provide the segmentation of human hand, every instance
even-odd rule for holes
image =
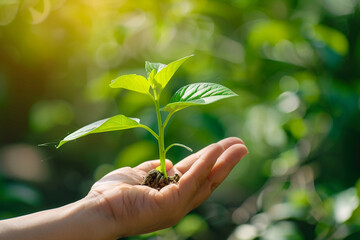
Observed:
[[[97,207],[101,214],[105,214],[108,226],[106,229],[111,229],[113,238],[116,238],[150,232],[168,227],[175,224],[190,211],[199,205],[208,198],[211,194],[228,175],[233,168],[247,153],[247,149],[244,144],[239,138],[232,137],[220,141],[205,148],[196,153],[189,156],[173,166],[171,162],[167,160],[166,165],[168,175],[171,176],[177,173],[181,177],[178,184],[171,184],[163,188],[159,191],[150,187],[139,185],[142,181],[147,172],[155,168],[161,164],[158,160],[150,161],[141,164],[133,168],[127,167],[118,169],[111,172],[94,184],[88,195],[85,199],[95,200]]]

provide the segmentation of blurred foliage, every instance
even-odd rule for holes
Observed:
[[[88,123],[120,113],[139,118],[156,130],[156,121],[150,101],[139,94],[109,89],[110,80],[121,74],[134,73],[145,75],[144,61],[168,62],[193,53],[194,57],[174,77],[167,88],[169,94],[162,97],[167,100],[181,86],[188,83],[211,81],[225,85],[238,93],[240,97],[200,108],[193,107],[174,116],[166,132],[166,141],[184,143],[196,150],[228,136],[239,136],[246,142],[250,152],[213,196],[174,227],[154,233],[128,238],[134,239],[277,239],[360,239],[360,183],[359,179],[360,157],[360,67],[360,0],[212,0],[120,1],[106,0],[80,1],[52,0],[1,0],[0,8],[0,218],[7,218],[69,203],[85,195],[94,181],[115,168],[157,158],[156,146],[153,137],[141,129],[90,136],[57,151],[53,146],[65,135]],[[174,149],[167,156],[175,162],[188,155],[186,150]],[[45,142],[52,143],[38,147]]]

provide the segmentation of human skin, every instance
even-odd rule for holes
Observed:
[[[190,211],[195,208],[208,198],[211,194],[228,175],[233,168],[248,152],[242,140],[238,138],[231,137],[210,145],[196,153],[189,156],[173,166],[171,161],[166,160],[166,167],[169,175],[179,174],[181,177],[178,184],[170,184],[159,191],[140,184],[147,172],[160,165],[159,160],[145,162],[133,168],[125,167],[112,171],[93,185],[88,195],[81,200],[62,207],[15,218],[0,221],[0,239],[25,240],[35,239],[40,240],[50,239],[55,240],[95,239],[99,240],[116,239],[123,237],[146,233],[169,227],[175,224]]]

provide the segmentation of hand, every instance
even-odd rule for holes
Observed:
[[[155,168],[159,165],[159,161],[148,161],[134,168],[127,167],[113,171],[94,184],[88,195],[84,198],[74,203],[61,207],[14,218],[0,221],[0,239],[25,240],[35,239],[40,240],[50,240],[111,239],[154,231],[171,226],[178,222],[184,215],[207,199],[217,186],[223,181],[240,159],[247,154],[247,149],[242,141],[237,138],[229,138],[213,144],[186,158],[174,166],[170,161],[166,162],[168,172],[170,176],[178,173],[181,177],[178,183],[166,186],[159,191],[145,186],[139,185],[148,171]]]
[[[177,184],[171,184],[163,188],[159,191],[146,186],[139,185],[142,181],[147,172],[155,168],[160,164],[158,160],[143,163],[134,168],[126,167],[115,170],[105,176],[94,184],[86,198],[95,199],[101,213],[106,213],[110,229],[112,229],[114,237],[122,237],[150,232],[168,227],[177,223],[183,216],[206,200],[215,189],[227,176],[233,168],[247,153],[247,149],[242,140],[232,137],[211,145],[203,149],[197,153],[191,155],[173,166],[171,162],[167,160],[166,165],[168,175],[171,176],[176,173],[182,176]]]

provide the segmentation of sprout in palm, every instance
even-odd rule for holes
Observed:
[[[164,144],[164,130],[173,114],[178,111],[194,105],[203,105],[227,98],[237,96],[233,91],[219,84],[211,83],[198,83],[187,85],[179,89],[172,97],[169,103],[165,106],[161,108],[159,103],[162,92],[174,74],[177,70],[191,55],[175,61],[167,65],[160,63],[145,62],[145,68],[147,75],[147,79],[142,76],[134,74],[120,76],[109,83],[111,88],[122,88],[143,94],[148,95],[153,102],[155,107],[158,125],[158,131],[157,133],[147,126],[140,123],[139,119],[127,117],[123,115],[118,115],[92,123],[78,130],[67,136],[59,143],[58,148],[68,142],[90,134],[134,128],[143,128],[150,132],[155,137],[158,142],[160,163],[159,171],[165,180],[168,178],[166,171],[165,161],[167,151],[174,146],[180,146],[192,151],[190,148],[182,144],[174,143],[166,147]],[[167,118],[163,121],[160,112],[163,111],[168,112]]]

